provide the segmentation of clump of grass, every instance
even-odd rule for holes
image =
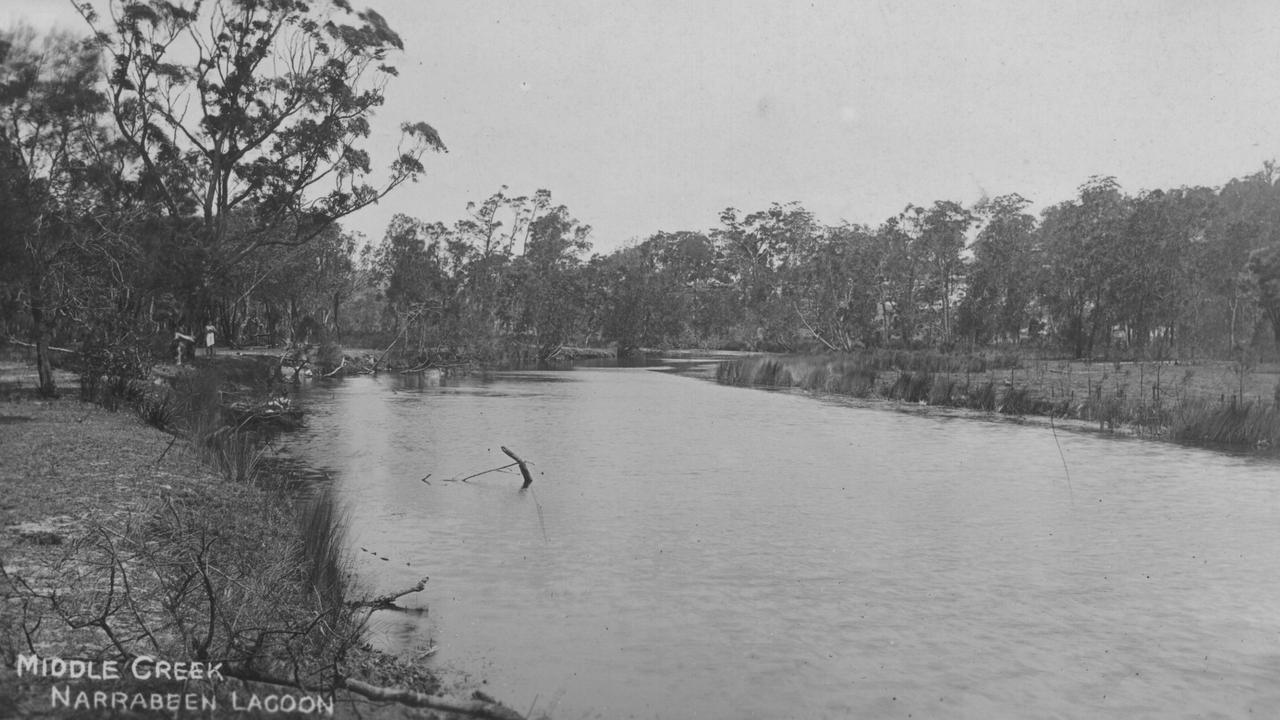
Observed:
[[[876,370],[864,365],[850,362],[837,365],[831,374],[828,384],[829,391],[861,398],[869,397],[874,389],[877,376]]]
[[[264,480],[263,461],[267,446],[249,433],[239,432],[234,428],[224,426],[203,438],[202,444],[205,449],[204,455],[206,461],[218,470],[226,481],[258,485]]]
[[[908,402],[919,402],[928,400],[933,381],[932,373],[917,371],[919,372],[902,372],[887,392],[887,398],[902,400]]]
[[[993,411],[996,406],[996,393],[994,383],[989,380],[968,393],[966,406],[972,409],[987,411]]]
[[[931,405],[950,405],[953,403],[952,396],[957,384],[956,379],[946,376],[939,376],[934,379],[929,391],[928,402]]]
[[[1017,415],[1021,416],[1033,412],[1034,404],[1030,396],[1030,390],[1023,386],[1017,387],[1011,386],[1006,391],[999,407],[999,412],[1003,414]]]
[[[1255,447],[1262,446],[1275,446],[1280,443],[1280,411],[1274,403],[1228,401],[1223,403],[1201,400],[1193,400],[1181,404],[1173,414],[1170,434],[1175,440],[1193,443],[1242,445]]]
[[[177,417],[176,401],[170,392],[156,392],[144,396],[139,402],[137,408],[138,414],[145,423],[163,431],[170,431],[173,427]]]
[[[350,583],[350,562],[346,551],[349,514],[339,503],[329,489],[325,488],[316,494],[301,510],[299,520],[301,537],[300,558],[307,583],[328,608],[342,607],[345,603]]]

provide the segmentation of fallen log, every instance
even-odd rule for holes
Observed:
[[[525,489],[529,487],[533,481],[530,473],[526,465],[526,462],[505,446],[500,446],[501,451],[513,459],[518,466],[524,479],[524,482],[521,489]]]
[[[343,356],[339,366],[335,368],[330,372],[322,375],[322,377],[330,377],[336,374],[346,366],[346,358],[347,357]]]
[[[37,348],[36,344],[22,341],[12,337],[8,337],[8,342],[24,347],[31,348]],[[74,354],[79,354],[78,350],[71,349],[52,346],[48,346],[48,350],[58,352]]]
[[[524,716],[515,711],[500,704],[479,699],[467,700],[454,700],[410,690],[375,686],[362,681],[348,678],[339,678],[339,686],[373,700],[396,702],[406,705],[434,710],[463,714],[487,720],[525,720]]]

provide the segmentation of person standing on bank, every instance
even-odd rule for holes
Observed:
[[[212,322],[208,322],[205,327],[205,335],[206,355],[209,357],[213,357],[215,353],[214,349],[215,341],[215,328]]]

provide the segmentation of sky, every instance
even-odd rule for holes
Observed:
[[[879,223],[908,206],[949,199],[969,205],[983,197],[1018,192],[1041,208],[1070,198],[1091,175],[1114,175],[1128,192],[1197,184],[1215,186],[1259,170],[1263,161],[1280,156],[1280,7],[1271,0],[1137,2],[974,0],[968,2],[721,0],[543,0],[452,2],[416,0],[353,0],[353,6],[377,9],[405,39],[406,51],[395,60],[402,74],[389,85],[368,146],[376,162],[390,163],[401,121],[426,121],[439,131],[450,153],[426,157],[424,177],[342,223],[377,241],[394,212],[448,224],[506,184],[515,196],[545,188],[577,218],[592,226],[595,249],[604,253],[662,231],[711,229],[726,206],[749,212],[796,200],[826,223]],[[0,0],[0,23],[81,26],[69,3],[58,0]]]

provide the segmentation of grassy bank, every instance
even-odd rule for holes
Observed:
[[[53,688],[126,693],[194,693],[218,704],[218,710],[189,716],[240,717],[229,698],[280,696],[329,698],[339,717],[423,717],[410,707],[458,706],[478,717],[510,717],[515,715],[484,697],[455,702],[439,697],[440,680],[424,667],[372,651],[364,640],[370,597],[353,586],[343,547],[344,515],[330,495],[309,487],[289,465],[271,462],[263,434],[228,424],[223,408],[229,394],[249,396],[271,389],[260,362],[229,361],[192,370],[164,369],[154,378],[117,384],[110,376],[81,384],[81,393],[99,402],[38,400],[19,379],[3,382],[6,399],[0,406],[0,594],[0,717],[98,717],[110,714],[98,706],[75,711],[52,705]],[[15,677],[18,654],[103,661],[147,655],[171,662],[222,662],[225,681],[62,680],[46,677]],[[394,688],[401,703],[376,702],[368,698]],[[154,711],[124,712],[116,716],[155,716]]]
[[[1009,353],[970,356],[884,351],[866,353],[793,356],[755,356],[720,363],[715,378],[723,384],[780,388],[798,388],[815,392],[1016,415],[1033,415],[1082,421],[1106,430],[1123,430],[1185,442],[1249,447],[1280,446],[1280,411],[1276,410],[1280,387],[1280,367],[1246,367],[1226,362],[1203,362],[1192,365],[1161,363],[1086,363],[1078,361],[1032,359]]]

